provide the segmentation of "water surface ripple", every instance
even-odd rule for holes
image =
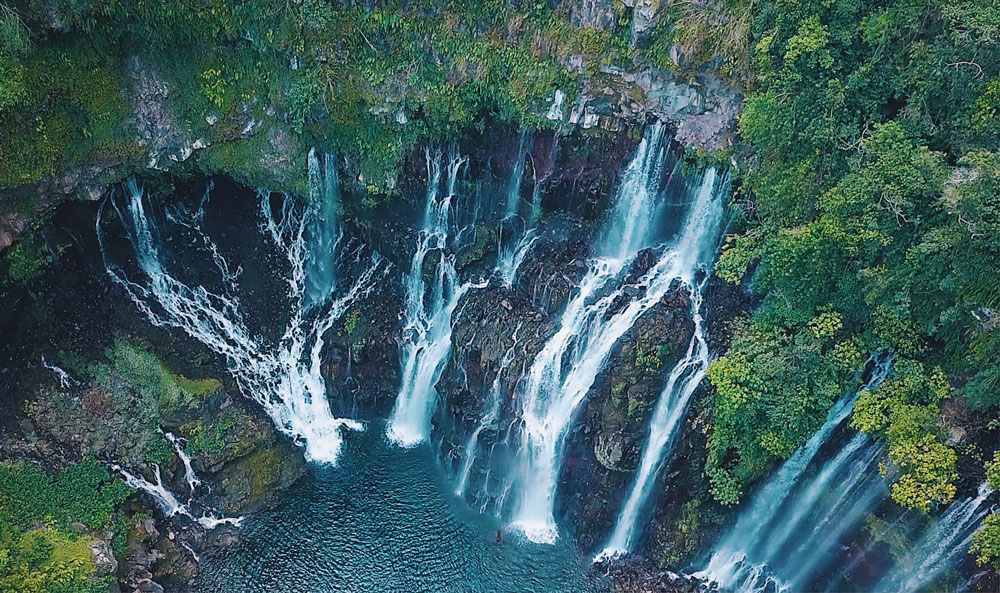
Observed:
[[[568,537],[562,537],[555,546],[535,545],[514,534],[505,534],[502,542],[496,542],[496,530],[502,526],[493,518],[477,515],[453,494],[428,445],[405,449],[390,446],[379,426],[368,425],[366,432],[350,434],[340,466],[313,465],[302,479],[284,493],[278,507],[251,515],[242,526],[238,544],[203,558],[198,590],[204,593],[335,592],[477,593],[482,592],[583,592],[596,590],[597,584],[587,573],[591,561],[577,551]]]

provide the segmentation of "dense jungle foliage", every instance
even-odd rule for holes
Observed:
[[[790,2],[778,0],[729,5],[728,10],[751,23],[747,44],[752,73],[744,80],[748,93],[739,125],[743,142],[745,199],[740,204],[746,227],[729,241],[717,267],[721,276],[736,282],[746,276],[764,301],[728,351],[711,366],[709,376],[715,387],[715,423],[708,466],[716,499],[733,503],[779,458],[787,456],[821,424],[833,402],[851,387],[866,354],[886,349],[895,355],[895,371],[889,381],[859,397],[852,424],[887,439],[891,464],[883,470],[892,480],[892,497],[902,505],[927,510],[954,497],[959,479],[955,451],[948,444],[955,417],[968,407],[973,430],[996,430],[1000,390],[1000,142],[1000,6],[991,1],[910,1],[879,3],[844,0]],[[995,516],[976,538],[981,562],[997,561],[999,525]],[[993,450],[961,451],[982,463],[993,457]]]
[[[94,579],[94,561],[89,548],[94,539],[91,533],[111,530],[114,535],[112,544],[120,549],[124,544],[126,526],[123,522],[112,523],[112,512],[131,493],[130,489],[119,481],[113,481],[102,465],[93,459],[86,459],[65,469],[54,479],[27,463],[0,463],[0,590],[25,593],[71,592],[76,593],[107,591],[110,584],[109,578]]]

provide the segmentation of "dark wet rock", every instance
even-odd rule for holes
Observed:
[[[219,509],[229,515],[251,512],[274,497],[297,480],[304,473],[304,462],[301,452],[281,439],[268,446],[259,448],[253,452],[228,463],[215,475],[223,491],[215,499]]]
[[[630,483],[633,470],[637,467],[646,436],[649,417],[661,392],[664,376],[682,355],[694,329],[684,312],[688,306],[685,298],[673,292],[638,321],[635,326],[620,340],[607,365],[595,382],[580,414],[581,420],[590,430],[575,434],[567,441],[567,454],[576,460],[560,473],[560,492],[580,494],[569,503],[564,503],[560,513],[575,525],[578,541],[585,550],[594,550],[604,542],[599,539],[610,531]]]
[[[164,593],[164,588],[157,583],[149,579],[145,579],[138,584],[136,590],[143,593]]]
[[[468,273],[475,265],[483,263],[484,258],[491,254],[495,254],[497,242],[497,231],[492,227],[484,224],[476,225],[475,232],[475,239],[473,243],[460,251],[457,258],[456,264],[456,268],[459,272]],[[482,268],[482,264],[478,267]]]
[[[165,160],[180,161],[186,160],[194,151],[193,142],[188,131],[180,126],[169,103],[169,86],[152,65],[138,56],[132,56],[127,62],[127,72],[130,104],[135,114],[135,126],[138,133],[138,139],[148,151],[150,168],[162,168],[161,162]]]
[[[711,585],[694,577],[651,567],[645,559],[633,555],[623,559],[596,564],[594,570],[610,577],[609,593],[705,593],[716,590]]]
[[[632,18],[630,34],[632,48],[638,48],[647,46],[652,33],[656,26],[660,14],[664,6],[669,3],[662,0],[624,0],[624,5],[632,9]]]

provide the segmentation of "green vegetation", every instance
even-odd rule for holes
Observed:
[[[5,258],[8,264],[8,275],[16,282],[23,283],[33,280],[41,275],[47,265],[52,261],[50,255],[42,251],[42,247],[37,244],[33,235],[29,235],[24,237],[7,251]]]
[[[88,547],[94,538],[73,529],[74,522],[82,523],[86,528],[98,532],[117,528],[111,516],[132,491],[120,481],[112,480],[107,471],[94,459],[87,459],[63,469],[54,479],[27,463],[0,463],[0,590],[30,593],[92,592],[107,591],[109,583],[104,579],[94,579],[95,564]]]
[[[955,452],[943,444],[936,420],[939,402],[949,396],[950,388],[943,372],[939,369],[928,372],[921,363],[905,359],[895,361],[893,377],[874,390],[861,392],[855,406],[853,424],[864,432],[885,435],[889,444],[889,458],[901,471],[892,488],[892,497],[902,505],[928,511],[934,503],[950,500],[957,490],[952,483],[957,477]]]
[[[484,129],[487,121],[513,121],[536,127],[552,125],[539,115],[556,88],[574,93],[580,74],[564,66],[571,55],[583,55],[586,75],[600,86],[602,66],[648,63],[692,79],[698,68],[717,60],[723,73],[742,86],[746,101],[739,121],[737,223],[716,268],[730,282],[746,281],[762,302],[750,318],[740,322],[730,348],[707,371],[713,387],[706,470],[715,500],[730,505],[816,431],[839,396],[856,388],[867,354],[884,350],[895,355],[895,373],[885,384],[859,394],[852,426],[886,440],[889,452],[882,472],[892,480],[892,498],[901,505],[929,512],[955,497],[959,463],[941,413],[947,399],[964,400],[977,418],[996,418],[1000,405],[1000,86],[1000,8],[993,0],[808,0],[719,0],[667,4],[647,46],[629,48],[626,8],[616,1],[617,31],[603,32],[569,25],[569,2],[512,4],[501,0],[358,4],[311,0],[188,1],[21,0],[0,6],[0,190],[94,163],[134,170],[147,166],[143,117],[209,143],[194,165],[210,172],[224,171],[255,185],[303,192],[307,146],[344,154],[351,178],[373,204],[394,194],[401,164],[419,140],[441,141]],[[89,367],[117,410],[129,410],[132,455],[148,461],[168,459],[170,450],[154,433],[164,417],[196,406],[221,386],[214,380],[191,381],[172,372],[148,351],[117,340],[103,362]],[[22,283],[37,278],[50,258],[30,235],[5,255],[11,278]],[[224,446],[229,423],[196,421],[183,425],[193,451],[216,452]],[[976,537],[974,551],[982,563],[1000,563],[1000,519],[994,514]],[[670,352],[634,348],[632,364],[646,373],[656,373]],[[352,341],[364,338],[366,322],[357,310],[343,324]],[[643,410],[619,382],[612,394],[632,414]],[[693,505],[678,524],[685,535],[697,528]],[[32,549],[59,540],[42,532],[24,544]],[[995,486],[1000,462],[993,459],[986,471]],[[165,109],[152,99],[163,82]],[[996,434],[995,419],[976,433]],[[134,118],[135,96],[146,102]]]
[[[740,122],[743,195],[736,199],[743,215],[742,229],[728,240],[717,269],[721,277],[737,282],[747,275],[763,302],[750,321],[741,327],[731,349],[710,367],[709,377],[716,389],[708,468],[717,500],[735,503],[749,484],[790,453],[818,427],[835,398],[856,385],[864,354],[884,349],[896,354],[896,376],[881,387],[861,395],[855,410],[854,426],[887,438],[893,498],[903,505],[927,510],[955,496],[956,453],[946,445],[939,418],[939,402],[953,394],[964,398],[977,413],[996,414],[1000,381],[1000,278],[995,271],[1000,249],[1000,144],[997,83],[1000,78],[1000,11],[994,3],[977,0],[872,3],[855,0],[792,3],[779,0],[749,3],[725,0],[724,36],[745,27],[736,55],[721,53],[748,92]]]
[[[181,432],[188,437],[187,449],[190,454],[204,453],[215,453],[223,450],[226,444],[226,432],[234,426],[233,419],[226,417],[208,422],[200,418],[181,427]]]
[[[973,537],[973,543],[969,551],[976,556],[977,562],[981,565],[991,565],[995,569],[1000,570],[1000,513],[993,513],[986,517],[983,527]]]
[[[358,329],[361,322],[361,312],[359,309],[355,309],[349,314],[344,323],[344,328],[349,336],[353,336]]]
[[[1000,513],[995,512],[987,516],[981,529],[974,535],[970,553],[976,556],[979,565],[991,565],[995,570],[1000,570]],[[994,452],[994,458],[986,463],[986,472],[989,487],[995,490],[1000,489],[1000,450]]]
[[[123,387],[146,401],[145,407],[162,415],[169,416],[182,406],[189,409],[198,405],[207,397],[221,388],[221,382],[216,379],[191,380],[181,375],[174,374],[152,353],[121,340],[116,340],[106,353],[110,364],[93,366],[92,372],[111,392],[123,406],[127,395],[121,391]]]
[[[651,347],[647,349],[646,345],[638,343],[631,349],[632,359],[632,365],[648,374],[652,374],[659,370],[663,363],[663,358],[669,354],[669,345],[665,344],[660,346],[655,349]]]
[[[515,7],[502,0],[404,3],[394,0],[367,7],[316,0],[269,2],[254,0],[235,4],[221,0],[141,2],[19,0],[5,5],[0,18],[0,143],[0,188],[36,181],[47,175],[94,162],[124,164],[123,171],[146,166],[145,149],[135,141],[145,133],[131,119],[130,96],[140,92],[144,98],[164,80],[169,112],[152,115],[194,138],[205,138],[211,144],[197,164],[208,171],[224,170],[251,182],[281,182],[290,189],[303,189],[304,177],[282,179],[274,170],[304,171],[305,147],[313,145],[350,154],[357,180],[374,201],[395,191],[394,178],[403,158],[418,139],[443,139],[483,125],[486,119],[516,120],[534,126],[552,125],[539,115],[557,87],[572,94],[576,77],[559,62],[569,53],[586,55],[590,75],[601,76],[598,67],[616,61],[625,64],[631,53],[623,36],[570,26],[564,11],[556,14],[542,2]]]
[[[212,378],[192,380],[172,372],[152,353],[118,338],[106,352],[107,362],[84,364],[84,370],[93,377],[106,395],[100,404],[92,405],[118,412],[115,422],[125,424],[113,430],[123,442],[117,444],[122,448],[118,453],[121,459],[136,463],[164,463],[173,458],[173,452],[169,444],[158,431],[164,420],[179,412],[195,408],[209,396],[221,388],[221,382]],[[109,435],[103,435],[104,427],[96,427],[92,437],[96,444],[105,442]],[[78,360],[66,360],[70,363],[83,364]]]
[[[830,406],[852,383],[853,371],[861,365],[863,358],[859,344],[845,332],[840,315],[826,308],[812,320],[783,329],[768,311],[761,310],[755,319],[740,328],[728,353],[709,365],[708,377],[716,389],[714,404],[715,424],[709,450],[708,470],[714,495],[721,503],[734,504],[739,500],[746,484],[761,476],[775,459],[787,457],[821,425]]]

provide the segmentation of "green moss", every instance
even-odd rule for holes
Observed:
[[[188,394],[194,402],[198,402],[202,401],[222,388],[222,383],[218,379],[210,378],[195,380],[188,379],[182,375],[176,375],[175,378],[180,389]]]
[[[42,249],[31,233],[21,238],[21,240],[9,249],[5,257],[8,265],[8,274],[15,282],[24,283],[36,279],[41,275],[45,268],[52,260],[50,255]]]
[[[663,363],[663,359],[660,355],[661,348],[650,348],[645,345],[640,343],[635,345],[631,350],[632,358],[631,365],[647,374],[651,374],[659,370]],[[669,354],[669,345],[665,349]]]
[[[4,108],[0,109],[0,153],[5,155],[0,164],[0,188],[39,180],[45,175],[93,161],[123,158],[131,151],[126,137],[125,120],[130,112],[124,97],[124,85],[115,56],[105,53],[80,35],[55,35],[42,44],[33,44],[32,50],[17,60],[14,80],[21,92],[8,91]]]
[[[219,380],[212,378],[192,380],[172,372],[152,353],[121,340],[116,340],[106,353],[111,366],[99,365],[91,371],[111,389],[114,396],[124,404],[129,395],[121,392],[124,388],[149,403],[155,404],[149,412],[151,418],[171,415],[180,407],[192,408],[200,404],[206,398],[220,389],[222,385]]]
[[[252,498],[257,499],[261,497],[277,483],[279,474],[278,470],[282,464],[279,450],[273,446],[256,452],[247,458],[245,462],[250,474],[252,489]]]
[[[890,523],[871,514],[866,521],[866,529],[873,541],[886,544],[890,552],[897,562],[906,561],[911,544],[905,525],[895,522]]]
[[[94,539],[44,528],[31,530],[4,541],[0,547],[0,590],[24,593],[96,593],[108,590],[109,582],[105,579],[97,580],[93,578],[96,569],[94,559],[88,547]]]
[[[638,417],[651,408],[653,402],[644,397],[629,395],[627,406],[627,415],[634,418]]]
[[[210,453],[215,453],[224,449],[228,441],[226,434],[234,425],[232,419],[225,417],[209,421],[200,418],[192,422],[187,423],[180,427],[180,432],[188,438],[187,450],[192,454],[201,452]],[[241,452],[238,447],[233,451],[236,455]]]
[[[660,566],[669,567],[680,565],[696,552],[700,543],[699,535],[703,528],[708,513],[699,497],[686,502],[681,508],[680,512],[676,519],[668,528],[672,544],[665,548],[659,559]]]

